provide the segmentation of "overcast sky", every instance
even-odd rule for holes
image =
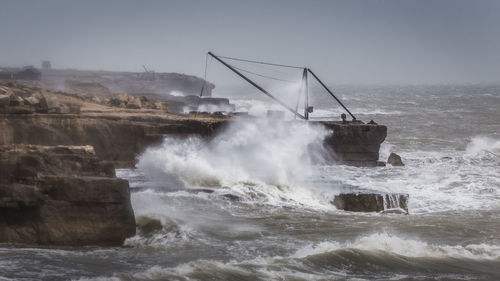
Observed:
[[[55,68],[101,69],[110,70],[142,71],[142,64],[159,72],[178,72],[203,76],[205,53],[210,50],[223,55],[309,66],[331,83],[451,83],[500,82],[500,1],[426,1],[374,1],[184,1],[50,1],[0,0],[0,66],[40,65],[42,60],[50,60]]]

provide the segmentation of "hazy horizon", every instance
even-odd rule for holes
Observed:
[[[50,60],[54,68],[65,69],[126,71],[142,72],[142,64],[157,72],[176,72],[203,77],[206,51],[212,51],[217,54],[312,67],[326,82],[334,84],[467,84],[500,82],[500,16],[500,1],[316,1],[308,3],[301,1],[251,1],[181,1],[8,1],[3,0],[0,15],[2,45],[0,56],[0,66],[40,65],[42,60]]]

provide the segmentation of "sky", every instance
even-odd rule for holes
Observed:
[[[76,1],[0,0],[0,66],[40,65],[42,60],[50,60],[54,68],[68,68],[98,70],[142,71],[142,64],[157,72],[179,72],[203,77],[206,52],[212,50],[215,54],[297,65],[309,67],[330,83],[365,84],[500,83],[500,1],[477,0],[473,1],[450,0],[344,1],[260,1],[189,1],[132,1],[96,0]]]

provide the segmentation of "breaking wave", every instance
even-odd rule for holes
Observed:
[[[233,185],[239,182],[258,182],[274,185],[287,185],[300,183],[311,173],[314,160],[322,158],[323,152],[322,143],[328,132],[323,127],[310,125],[305,122],[280,122],[267,119],[255,119],[251,120],[232,122],[227,130],[208,142],[200,138],[193,137],[183,140],[166,138],[161,146],[149,149],[139,158],[138,168],[145,172],[149,178],[165,181],[177,186],[181,185],[195,187],[220,187],[226,185]]]
[[[342,243],[334,241],[307,245],[288,256],[258,257],[252,259],[240,261],[236,260],[225,262],[201,259],[171,267],[154,266],[144,271],[130,275],[122,274],[106,278],[84,279],[79,280],[114,280],[204,280],[208,279],[227,280],[286,280],[290,278],[297,280],[324,280],[326,275],[332,280],[342,280],[356,272],[360,280],[398,280],[417,275],[428,278],[459,279],[468,279],[463,274],[465,269],[472,273],[479,262],[486,262],[495,265],[500,259],[500,246],[485,244],[453,245],[439,245],[413,239],[406,239],[396,235],[384,232],[363,236],[352,242]],[[397,265],[399,269],[399,274],[384,274],[384,269],[390,269]],[[435,275],[429,274],[429,268],[438,267],[442,273]],[[494,266],[489,273],[494,275],[499,273]]]
[[[490,260],[495,260],[500,258],[500,246],[485,244],[471,244],[463,246],[459,245],[452,246],[450,245],[440,245],[412,239],[407,239],[388,233],[376,233],[366,236],[364,236],[350,243],[327,242],[323,242],[313,245],[309,245],[297,251],[293,256],[297,258],[304,258],[308,256],[349,249],[392,254],[414,258],[439,258],[444,259],[448,258],[465,259]]]
[[[477,136],[472,138],[471,142],[467,146],[465,156],[469,158],[475,158],[487,156],[491,156],[500,158],[500,140],[485,136]]]

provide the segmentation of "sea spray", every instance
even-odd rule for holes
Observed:
[[[491,157],[495,158],[500,161],[500,140],[485,136],[475,136],[467,146],[465,156],[470,159],[472,158]]]
[[[314,161],[320,161],[326,153],[323,149],[323,141],[328,132],[324,127],[309,124],[305,122],[295,122],[279,121],[268,119],[233,120],[228,128],[211,140],[207,141],[195,136],[181,140],[167,137],[161,146],[149,149],[139,158],[138,167],[149,177],[156,180],[161,180],[179,187],[220,187],[224,185],[232,185],[239,182],[258,182],[273,185],[290,185],[302,183],[311,174]]]

